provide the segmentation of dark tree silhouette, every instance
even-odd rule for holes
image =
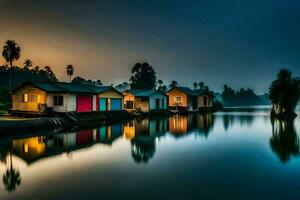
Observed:
[[[23,64],[23,70],[25,71],[29,71],[29,69],[33,66],[33,62],[29,59],[26,59]]]
[[[300,94],[299,83],[293,79],[292,78],[292,74],[289,70],[285,69],[281,69],[278,75],[276,80],[273,81],[269,89],[269,97],[272,102],[272,115],[284,119],[288,119],[292,118],[292,119],[297,115],[293,112],[296,106],[299,99]]]
[[[204,82],[199,82],[199,86],[201,90],[202,89],[204,88]]]
[[[66,72],[69,77],[70,83],[72,79],[71,79],[74,73],[74,69],[73,65],[69,64],[68,66],[67,64],[66,71]]]
[[[45,65],[44,70],[46,74],[46,75],[50,81],[55,82],[57,81],[57,79],[55,75],[50,66],[46,66]]]
[[[196,89],[197,89],[198,85],[198,83],[196,82],[193,83],[193,88]]]
[[[15,41],[11,40],[7,40],[4,46],[3,47],[2,55],[6,62],[10,64],[9,82],[9,88],[10,92],[12,88],[12,73],[13,61],[18,60],[20,57],[21,50],[17,43]]]
[[[169,85],[169,88],[172,88],[178,85],[178,82],[174,80],[170,82],[172,83]]]
[[[156,85],[156,73],[153,67],[148,64],[149,63],[143,62],[145,63],[136,63],[132,69],[131,72],[130,85],[132,89],[155,89]]]

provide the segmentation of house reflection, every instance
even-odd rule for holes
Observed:
[[[45,138],[44,136],[41,136],[37,137],[32,137],[28,138],[16,139],[12,141],[12,154],[13,154],[21,158],[29,164],[42,157],[45,156],[46,150],[45,152],[46,148]]]
[[[193,133],[199,135],[204,135],[206,138],[213,127],[214,123],[214,117],[211,113],[207,113],[205,114],[199,114],[179,115],[174,115],[169,118],[169,132],[174,136],[177,138],[188,135],[188,134]]]
[[[281,162],[285,163],[289,161],[292,155],[293,156],[299,155],[300,151],[299,150],[299,139],[296,132],[293,122],[282,121],[277,119],[271,119],[272,129],[272,136],[270,139],[270,144],[271,148],[279,158]]]
[[[122,125],[113,125],[111,126],[103,127],[95,129],[80,130],[76,132],[67,133],[33,137],[17,139],[12,140],[12,146],[11,150],[13,154],[23,160],[29,165],[42,158],[58,155],[64,153],[68,153],[79,149],[86,148],[99,143],[111,145],[113,141],[122,135]]]
[[[168,130],[168,120],[165,118],[152,119],[134,120],[125,124],[124,127],[124,138],[131,140],[131,153],[133,158],[135,162],[140,163],[144,163],[149,161],[154,155],[156,148],[156,139],[164,135]]]

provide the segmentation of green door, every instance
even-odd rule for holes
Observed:
[[[100,98],[99,101],[99,111],[106,111],[107,109],[107,99],[105,98]]]

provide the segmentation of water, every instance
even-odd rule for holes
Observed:
[[[92,129],[71,131],[67,133],[49,134],[26,138],[0,139],[1,156],[0,173],[2,180],[0,190],[0,199],[88,199],[92,198],[105,199],[168,199],[172,198],[207,199],[298,199],[300,194],[300,168],[299,147],[300,117],[297,117],[293,125],[284,124],[278,121],[271,122],[267,111],[262,108],[252,112],[242,112],[236,111],[203,115],[173,116],[169,118],[162,118],[148,119]]]

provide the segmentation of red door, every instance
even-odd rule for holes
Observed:
[[[92,110],[92,106],[93,108],[92,104],[93,100],[92,95],[78,95],[77,98],[77,112],[91,112]]]

